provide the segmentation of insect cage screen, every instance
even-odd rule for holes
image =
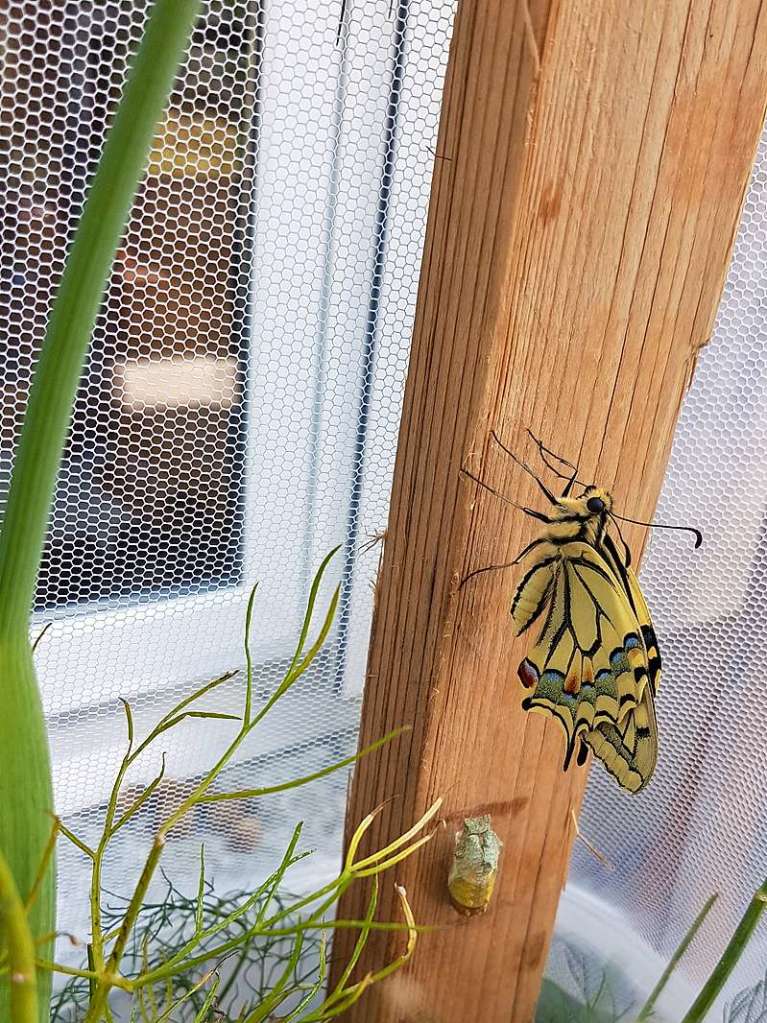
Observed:
[[[767,878],[767,735],[764,722],[767,669],[767,519],[767,133],[759,149],[713,337],[701,354],[676,432],[670,464],[657,511],[657,521],[697,526],[704,532],[704,545],[695,552],[683,533],[653,532],[640,574],[661,643],[664,663],[658,702],[661,759],[648,790],[634,797],[622,793],[598,765],[592,770],[580,829],[610,864],[594,857],[581,842],[576,844],[569,885],[560,907],[559,932],[549,966],[550,975],[582,998],[594,998],[608,976],[600,1007],[618,1016],[641,991],[647,994],[706,899],[716,890],[721,894],[668,990],[661,1017],[680,1020],[701,983],[716,962],[755,889]],[[761,926],[711,1016],[735,1023],[758,1023],[767,1017],[767,928]],[[629,492],[620,511],[632,515]]]
[[[78,397],[36,599],[35,632],[51,623],[36,653],[53,754],[57,812],[88,841],[93,841],[127,739],[120,697],[131,701],[138,735],[202,682],[243,664],[244,615],[249,591],[259,581],[252,637],[257,699],[271,692],[293,651],[314,572],[331,547],[341,544],[332,572],[341,585],[340,613],[326,650],[315,668],[247,741],[221,782],[230,789],[270,784],[318,770],[354,751],[378,550],[364,543],[385,526],[453,4],[436,0],[208,0],[174,91],[113,272]],[[0,500],[4,499],[30,378],[69,241],[148,8],[145,0],[8,0],[0,11],[2,112],[6,152],[1,188],[4,227],[0,324]],[[312,786],[249,805],[222,803],[196,815],[174,838],[165,870],[179,888],[196,885],[201,841],[216,891],[253,887],[279,863],[297,821],[304,820],[302,846],[315,852],[291,872],[290,886],[318,885],[338,868],[347,776],[339,773]],[[166,753],[165,778],[136,821],[116,836],[103,884],[116,898],[132,884],[159,815],[179,804],[231,733],[231,722],[200,721],[173,730],[127,779],[126,803],[157,774],[161,749]],[[62,841],[59,862],[59,927],[86,939],[88,859]],[[237,713],[243,684],[234,682],[217,695],[216,710]]]

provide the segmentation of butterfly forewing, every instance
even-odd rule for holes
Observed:
[[[534,559],[529,564],[512,600],[511,613],[517,634],[521,634],[539,618],[543,610],[550,604],[555,576],[558,563],[558,550],[552,545],[544,544],[539,546]]]
[[[658,644],[648,606],[636,575],[620,556],[610,536],[605,536],[603,544],[603,553],[622,584],[638,622],[647,653],[649,679],[653,690],[653,694],[657,694],[660,681],[662,663]]]

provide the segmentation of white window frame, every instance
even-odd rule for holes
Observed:
[[[340,46],[331,12],[340,9],[336,0],[325,0],[325,17],[314,0],[291,0],[292,17],[285,17],[286,3],[264,3],[265,41],[262,51],[253,274],[256,281],[250,315],[251,358],[248,377],[242,579],[202,593],[152,600],[101,603],[34,614],[32,632],[51,624],[36,656],[44,704],[53,732],[72,734],[72,714],[82,714],[82,730],[89,732],[89,708],[113,704],[115,711],[99,740],[116,766],[123,741],[122,711],[117,699],[153,696],[214,677],[243,663],[244,610],[253,584],[261,583],[251,650],[256,664],[289,655],[296,640],[311,575],[330,548],[347,538],[347,493],[339,508],[338,493],[314,487],[315,480],[351,481],[363,371],[353,348],[366,329],[371,281],[376,265],[376,224],[384,159],[394,173],[386,225],[386,257],[378,266],[379,307],[390,337],[408,339],[418,285],[414,278],[405,309],[397,257],[413,251],[413,189],[397,188],[398,139],[387,142],[381,129],[392,109],[391,68],[403,27],[384,2],[376,12],[366,7],[363,27],[349,4]],[[354,573],[349,607],[355,628],[335,697],[359,698],[364,680],[368,627],[371,573]],[[303,332],[308,336],[307,359],[294,362],[287,390],[301,396],[277,420],[259,405],[259,387],[278,358],[285,339]],[[397,104],[423,103],[424,81],[414,88],[407,78],[408,64],[434,72],[432,118],[436,128],[446,52],[435,69],[428,38],[407,38],[399,72]],[[317,66],[312,108],[297,110],[291,96],[292,56],[303,43],[324,49]],[[308,133],[317,162],[308,171],[319,183],[303,210],[281,174],[286,153],[294,149],[297,161],[307,149]],[[359,528],[381,529],[382,488],[388,501],[389,479],[372,478],[362,470]],[[295,446],[291,452],[306,469],[298,485],[274,487],[274,452],[284,450],[287,437]],[[421,201],[424,222],[435,140],[429,135],[417,149],[410,143],[405,156],[420,161],[424,185]],[[399,399],[376,411],[376,427],[396,436]],[[106,793],[67,793],[61,812],[92,804]],[[369,67],[371,31],[388,73],[375,67],[360,85],[359,68]],[[323,415],[322,385],[331,367],[334,375],[333,415]],[[75,756],[53,743],[57,774],[66,776]],[[322,611],[344,563],[340,554],[317,607]],[[424,7],[444,18],[446,5],[438,0],[410,1],[410,8]],[[334,217],[316,216],[316,196],[323,193]],[[374,378],[375,387],[400,391],[405,381]],[[292,251],[303,253],[292,278],[285,271]],[[282,300],[298,289],[304,301],[298,306]],[[358,188],[338,190],[351,173]],[[316,117],[317,109],[332,109],[333,117]],[[265,503],[270,507],[267,521],[258,512]],[[349,72],[355,71],[353,94],[349,89]],[[364,283],[358,270],[362,264],[368,268]],[[78,740],[63,744],[76,751]],[[377,551],[368,563],[375,569]]]

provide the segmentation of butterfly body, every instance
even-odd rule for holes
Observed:
[[[524,570],[512,601],[511,614],[518,635],[539,623],[539,637],[518,668],[519,679],[528,693],[523,702],[524,709],[553,716],[561,726],[566,738],[565,770],[576,753],[578,763],[584,763],[589,749],[599,758],[621,786],[635,792],[647,785],[657,760],[657,731],[654,703],[662,665],[648,609],[627,554],[622,556],[606,529],[613,505],[609,492],[591,485],[578,497],[549,497],[553,503],[541,534],[517,558]]]

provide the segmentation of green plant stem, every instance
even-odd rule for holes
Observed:
[[[10,1023],[38,1023],[38,1001],[35,945],[28,923],[24,906],[7,863],[0,853],[0,929],[4,936],[8,954],[10,995]]]
[[[268,904],[272,893],[283,877],[289,866],[297,861],[294,853],[301,831],[300,824],[295,830],[277,871],[264,882],[242,903],[236,907],[231,913],[223,915],[216,923],[204,929],[199,918],[193,936],[163,965],[166,969],[177,966],[197,947],[225,929],[237,919],[242,919],[251,907],[266,895],[265,903]]]
[[[90,889],[91,933],[91,950],[94,966],[97,971],[103,970],[105,965],[104,948],[101,919],[101,896],[103,863],[109,841],[117,829],[114,822],[120,790],[126,773],[131,762],[132,728],[132,721],[128,704],[126,703],[129,727],[129,747],[121,764],[110,794],[103,830],[99,844],[92,856],[93,864]],[[164,774],[165,765],[163,760],[162,774]]]
[[[241,935],[227,940],[220,945],[180,962],[175,959],[137,978],[133,983],[137,989],[148,984],[153,984],[169,976],[195,969],[207,962],[216,960],[237,948],[244,938],[252,938],[263,935],[273,929],[273,924],[324,896],[333,893],[312,914],[311,921],[332,906],[351,883],[351,879],[342,874],[341,876],[287,909],[275,915],[271,920],[264,923],[258,922]],[[295,933],[299,928],[295,927],[278,930],[280,937]],[[85,1023],[91,1023],[86,1017]]]
[[[193,806],[200,802],[211,785],[230,761],[251,731],[259,724],[274,705],[304,673],[322,648],[332,625],[339,597],[339,587],[334,591],[317,637],[304,655],[304,648],[321,582],[337,547],[321,563],[312,585],[298,646],[287,672],[274,692],[257,714],[250,714],[252,687],[252,663],[249,656],[249,644],[254,592],[250,597],[245,633],[245,646],[248,669],[247,673],[245,707],[241,727],[227,748],[190,794],[161,825],[143,868],[138,884],[129,901],[125,916],[109,956],[105,956],[100,907],[102,864],[109,840],[115,829],[113,825],[120,788],[126,772],[140,752],[151,739],[187,715],[167,715],[137,750],[133,750],[133,719],[129,704],[124,703],[127,718],[129,746],[113,786],[101,840],[94,854],[91,884],[91,908],[92,946],[95,970],[101,978],[94,991],[84,1023],[98,1023],[106,1010],[111,976],[118,974],[121,960],[153,875],[159,863],[168,834]],[[162,977],[154,975],[152,979],[162,979],[179,971],[171,967]],[[136,981],[135,988],[147,986]]]
[[[404,888],[395,885],[404,913],[408,935],[407,944],[401,955],[375,972],[366,974],[360,981],[349,988],[336,988],[316,1010],[303,1018],[302,1023],[320,1023],[339,1016],[358,1001],[368,987],[384,979],[404,966],[412,956],[417,940],[418,932]],[[372,923],[368,921],[367,929],[372,928]]]
[[[54,856],[48,855],[48,867],[41,873],[38,866],[45,860],[50,836],[53,798],[47,737],[30,647],[26,635],[0,636],[0,695],[2,699],[2,713],[0,717],[0,850],[22,901],[31,901],[27,921],[34,941],[55,931]],[[38,1023],[47,1022],[51,979],[44,971],[37,971]],[[14,987],[6,976],[0,976],[0,1020],[10,1019]],[[52,943],[50,939],[41,949],[46,956]]]
[[[202,800],[213,783],[230,761],[247,737],[266,716],[275,704],[305,672],[323,646],[334,620],[340,593],[340,586],[334,590],[318,635],[308,652],[301,658],[305,641],[322,578],[331,560],[337,551],[337,546],[322,561],[312,584],[302,630],[293,660],[284,677],[273,693],[256,715],[250,715],[250,707],[252,688],[252,665],[249,648],[250,630],[252,619],[252,605],[255,588],[251,595],[246,623],[245,648],[248,667],[246,686],[246,706],[241,728],[226,750],[191,793],[162,826],[162,835],[166,836],[191,808]]]
[[[670,977],[695,937],[718,897],[717,892],[710,896],[686,933],[668,963],[655,987],[650,994],[636,1019],[636,1023],[641,1023],[650,1018],[653,1013],[656,1002],[665,988]]]
[[[106,965],[106,973],[99,973],[99,980],[93,993],[88,1011],[84,1019],[84,1023],[97,1023],[102,1019],[110,989],[113,985],[113,977],[119,973],[119,966],[129,938],[137,918],[153,875],[162,853],[165,842],[164,836],[158,836],[155,840],[140,877]]]
[[[122,99],[110,129],[60,282],[33,384],[11,484],[0,543],[0,634],[26,631],[60,461],[86,353],[116,251],[143,172],[156,126],[161,116],[200,5],[199,0],[156,0]]]
[[[408,931],[408,946],[404,955],[380,973],[370,974],[348,989],[345,979],[334,995],[333,1018],[358,999],[368,985],[406,961],[418,932],[403,891],[400,896],[407,921],[404,925],[373,922],[374,899],[364,920],[324,920],[330,909],[357,878],[375,876],[419,849],[433,834],[419,835],[440,809],[441,799],[434,803],[410,829],[385,847],[356,862],[356,851],[380,809],[367,816],[355,831],[338,878],[271,914],[269,907],[287,869],[306,854],[295,854],[302,827],[298,825],[277,870],[240,904],[205,925],[204,898],[206,886],[204,853],[201,849],[198,886],[193,905],[194,933],[153,969],[147,951],[150,932],[143,934],[141,965],[134,977],[121,974],[121,963],[128,950],[169,833],[192,806],[218,798],[208,790],[245,739],[312,664],[328,636],[337,607],[338,587],[333,593],[316,638],[310,644],[308,637],[321,582],[334,551],[322,562],[312,585],[300,637],[290,666],[269,699],[255,714],[252,705],[252,661],[247,657],[245,707],[238,730],[221,755],[184,800],[158,827],[157,835],[118,926],[105,935],[102,924],[101,871],[108,844],[118,830],[140,810],[162,776],[162,771],[118,818],[118,798],[126,774],[139,755],[158,737],[188,717],[232,717],[212,711],[189,711],[188,706],[225,680],[225,676],[201,687],[165,715],[142,743],[136,745],[132,709],[124,700],[128,745],[110,794],[100,840],[93,850],[62,826],[61,832],[92,859],[92,926],[87,970],[65,970],[89,982],[89,1003],[82,1023],[110,1023],[109,992],[115,986],[131,993],[141,1018],[163,1020],[191,995],[189,991],[174,1003],[174,978],[186,977],[259,939],[290,938],[294,945],[292,955],[267,1000],[252,1008],[247,1018],[255,1023],[283,1003],[289,992],[301,948],[309,931],[342,928],[360,929],[364,936],[351,963],[351,970],[371,931]],[[314,781],[373,752],[405,730],[399,728],[383,739],[318,772],[263,789],[221,794],[225,799],[257,796]],[[244,643],[248,651],[253,607],[250,601]],[[244,918],[260,902],[254,923]],[[211,946],[210,940],[223,931],[221,944]],[[164,999],[157,999],[155,987],[164,987]],[[39,965],[58,968],[41,957]],[[231,925],[238,923],[239,933],[232,935]],[[302,910],[308,910],[307,917],[295,919]],[[202,980],[191,991],[195,991],[208,980]]]
[[[154,129],[162,114],[185,45],[199,9],[199,0],[156,0],[118,112],[112,123],[53,305],[18,446],[0,539],[0,689],[4,707],[0,720],[0,846],[17,889],[24,899],[32,889],[50,832],[49,814],[53,805],[47,737],[29,642],[28,623],[60,460],[85,357],[107,279],[146,160]],[[33,937],[55,931],[54,869],[51,861],[29,917]],[[40,971],[39,1023],[48,1020],[50,976]],[[0,1019],[8,1018],[10,986],[0,979]]]
[[[37,964],[38,968],[68,976],[80,978],[95,982],[99,979],[100,975],[91,970],[80,969],[63,964],[37,958]],[[128,978],[118,975],[114,975],[109,978],[111,986],[117,987],[126,991],[133,991],[133,984]]]
[[[354,754],[342,760],[337,761],[325,768],[304,776],[279,784],[258,788],[211,794],[203,796],[198,800],[199,804],[259,798],[307,785],[351,765],[397,738],[405,732],[410,731],[410,726],[403,726],[393,730],[383,737]]]
[[[34,881],[25,901],[25,910],[29,911],[36,901],[39,892],[44,883],[50,865],[54,858],[57,839],[60,829],[60,821],[55,816],[48,841],[43,853]],[[38,935],[35,941],[45,943],[56,936],[53,932],[47,935]]]
[[[390,857],[391,850],[400,849],[402,836],[359,863],[370,864],[376,860],[377,867],[366,866],[364,871],[359,871],[359,864],[354,861],[354,854],[377,812],[373,812],[359,825],[350,841],[344,868],[337,878],[265,920],[261,913],[254,926],[245,932],[245,937],[266,936],[286,936],[318,926],[323,929],[363,926],[373,930],[375,925],[361,921],[322,922],[325,912],[338,901],[353,882],[361,876],[374,876],[407,856],[433,837],[434,832],[411,843],[408,849]],[[192,970],[206,962],[213,961],[235,949],[242,940],[242,934],[181,962],[175,957],[158,968],[143,974],[134,981],[135,989],[155,983],[175,974]],[[411,839],[431,820],[438,811],[443,802],[439,798],[406,833]],[[276,926],[287,918],[296,916],[302,909],[315,905],[308,918],[281,928]],[[403,891],[401,899],[406,909],[407,929],[412,939],[418,929],[413,920]],[[400,929],[397,925],[381,925],[381,930]],[[282,863],[290,861],[286,855]],[[86,1016],[86,1023],[92,1022]]]
[[[30,892],[48,840],[53,799],[47,738],[28,638],[28,620],[60,462],[87,348],[119,240],[123,231],[152,140],[200,4],[200,0],[157,0],[96,171],[57,293],[34,378],[16,458],[0,539],[0,689],[4,707],[0,720],[0,847],[23,900]],[[33,937],[55,931],[54,866],[51,862],[28,917]],[[51,978],[40,970],[39,1023],[47,1021]],[[0,1019],[8,1019],[10,991],[7,981],[0,978]]]
[[[210,1011],[217,994],[219,979],[215,978],[204,1002],[194,1019],[194,1023],[204,1023],[208,1020]],[[224,993],[222,991],[222,998]]]
[[[719,961],[690,1009],[681,1023],[700,1023],[705,1017],[742,955],[765,909],[767,902],[767,878],[754,894],[752,899]]]

